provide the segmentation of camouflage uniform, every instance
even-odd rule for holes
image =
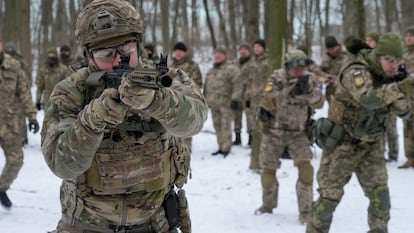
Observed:
[[[320,196],[313,206],[311,220],[307,225],[306,233],[328,233],[331,224],[334,210],[339,203],[344,193],[344,187],[349,181],[353,173],[355,173],[364,192],[370,201],[368,213],[369,232],[388,233],[387,224],[389,220],[390,200],[389,191],[387,183],[388,177],[383,154],[385,148],[381,145],[385,129],[384,125],[387,114],[391,110],[401,117],[406,117],[410,112],[410,104],[405,92],[401,92],[401,86],[396,83],[385,84],[386,78],[378,61],[379,57],[387,55],[397,57],[402,55],[402,44],[400,46],[401,52],[385,53],[383,47],[398,47],[401,40],[397,34],[387,33],[380,39],[379,46],[372,52],[363,49],[357,58],[345,65],[339,76],[338,84],[335,94],[332,98],[328,114],[328,120],[318,119],[316,132],[325,132],[327,134],[317,133],[316,140],[325,143],[319,144],[324,150],[317,176],[319,186],[318,191]]]
[[[242,86],[240,76],[240,69],[236,66],[225,61],[220,64],[214,64],[214,67],[210,69],[207,73],[203,92],[211,111],[215,130],[219,147],[219,151],[226,152],[230,151],[232,144],[232,128],[231,123],[234,115],[230,108],[230,104],[232,100],[236,100],[240,102],[242,93],[241,94]]]
[[[187,58],[182,61],[178,61],[174,59],[170,65],[170,67],[180,69],[187,73],[191,79],[195,82],[200,89],[201,89],[202,85],[202,79],[201,72],[197,63],[196,63],[192,60],[188,58]],[[190,138],[185,138],[181,139],[187,146],[191,151],[192,147],[192,137],[188,137]]]
[[[246,82],[250,84],[246,90],[246,95],[250,103],[250,108],[245,109],[247,113],[252,115],[254,127],[250,128],[252,129],[251,136],[252,134],[251,144],[250,163],[249,168],[255,170],[260,169],[259,157],[260,151],[260,146],[262,138],[262,123],[258,119],[260,100],[268,77],[266,75],[268,72],[268,62],[267,55],[268,54],[264,53],[258,56],[255,56],[255,69],[256,77]]]
[[[335,57],[333,57],[327,54],[325,58],[322,62],[320,66],[320,69],[324,72],[335,77],[338,75],[341,68],[346,62],[349,56],[346,51],[342,51]],[[326,85],[325,92],[325,97],[329,104],[331,98],[330,97],[334,94],[336,86],[336,80],[335,83],[329,83]]]
[[[28,87],[27,81],[18,61],[14,59],[7,54],[1,53],[0,86],[0,96],[3,101],[0,107],[0,143],[6,157],[6,162],[0,177],[0,192],[5,192],[10,186],[17,176],[23,164],[23,155],[22,146],[24,138],[20,137],[22,125],[21,122],[21,117],[18,113],[22,107],[26,117],[33,121],[36,119],[36,111]]]
[[[191,232],[191,228],[183,230],[185,220],[189,220],[187,204],[183,189],[176,196],[170,193],[174,185],[180,189],[186,181],[189,164],[188,152],[177,143],[175,137],[189,137],[200,131],[207,116],[208,108],[196,84],[182,70],[170,71],[169,75],[173,81],[172,87],[152,90],[136,85],[128,78],[123,79],[118,89],[108,87],[105,82],[93,82],[95,76],[100,74],[94,64],[97,64],[93,51],[104,51],[113,46],[121,45],[134,39],[139,43],[143,27],[140,16],[126,1],[96,0],[87,5],[79,15],[76,26],[77,41],[85,50],[85,54],[96,61],[89,63],[89,67],[78,70],[55,86],[45,110],[45,116],[42,131],[42,152],[49,167],[55,175],[63,179],[61,193],[62,218],[57,227],[57,233],[76,233],[81,232],[102,233],[107,232],[154,233],[177,232],[176,225],[170,225],[171,217],[178,218],[183,232]],[[170,200],[177,206],[168,205],[168,209],[178,213],[179,217],[164,209],[164,200]],[[138,43],[129,42],[135,44],[135,49],[129,54],[137,54]],[[117,24],[121,21],[127,24]],[[113,92],[114,97],[108,97]]]
[[[294,165],[298,167],[299,174],[296,186],[296,190],[298,201],[299,217],[302,222],[306,222],[307,217],[311,209],[311,205],[313,200],[313,168],[310,162],[313,156],[310,146],[309,140],[305,132],[308,118],[308,108],[321,108],[324,102],[324,98],[321,92],[317,89],[315,84],[312,79],[308,79],[306,89],[301,95],[292,94],[292,90],[303,76],[296,78],[290,77],[287,72],[288,68],[275,70],[269,79],[265,89],[264,97],[266,104],[262,104],[262,107],[271,113],[272,117],[268,120],[263,122],[263,137],[261,145],[260,158],[260,162],[263,170],[261,178],[263,193],[263,205],[257,210],[260,212],[272,212],[272,209],[277,207],[279,186],[276,176],[276,171],[281,165],[280,159],[286,147],[294,162]],[[306,55],[301,51],[300,52],[306,60]],[[293,54],[295,50],[288,52]],[[311,75],[309,72],[304,75]]]
[[[408,161],[407,163],[399,167],[402,168],[414,167],[414,143],[413,145],[414,137],[414,114],[411,114],[408,118],[404,119],[403,124],[404,122],[404,143],[405,157],[406,157]],[[406,66],[407,72],[411,74],[414,74],[414,45],[412,46],[408,46],[405,54],[404,55],[404,62]],[[412,102],[414,101],[413,99]]]
[[[46,64],[40,68],[36,78],[36,83],[37,87],[36,94],[36,103],[44,108],[48,101],[50,95],[55,85],[60,81],[68,77],[70,73],[70,69],[65,65],[60,62],[52,66]]]

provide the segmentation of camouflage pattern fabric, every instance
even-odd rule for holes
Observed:
[[[344,194],[344,187],[350,179],[353,173],[355,173],[364,192],[370,201],[370,205],[368,209],[368,221],[371,232],[388,232],[387,227],[389,219],[390,199],[387,182],[388,177],[385,165],[383,140],[385,128],[377,126],[384,125],[387,114],[391,109],[399,116],[406,116],[411,110],[408,98],[396,87],[396,83],[384,84],[380,82],[381,78],[378,73],[369,73],[372,69],[368,70],[367,60],[361,57],[347,65],[341,72],[336,91],[331,101],[335,101],[329,109],[328,118],[333,122],[344,127],[346,133],[343,140],[331,151],[324,151],[317,177],[319,186],[318,191],[320,196],[313,206],[311,218],[307,226],[306,233],[328,233],[335,209]],[[373,125],[364,126],[358,123],[362,119],[369,121],[370,116],[375,116],[378,121]],[[370,95],[372,99],[365,101]],[[384,117],[376,117],[383,115]]]
[[[0,126],[0,143],[6,157],[6,162],[0,177],[0,191],[4,191],[8,189],[17,176],[20,169],[23,163],[23,157],[22,144],[24,139],[21,135],[22,129],[22,116],[19,114],[23,108],[24,116],[32,119],[36,119],[36,112],[25,76],[18,61],[6,54],[4,56],[0,71],[0,97],[4,100],[0,108],[0,122],[2,122]],[[24,128],[26,131],[26,127],[24,123]]]
[[[328,55],[327,54],[320,66],[320,69],[324,72],[328,74],[332,75],[336,77],[338,75],[341,68],[347,61],[349,57],[349,54],[345,51],[341,51],[338,55],[337,57],[332,57]],[[325,97],[329,104],[331,98],[330,97],[334,94],[337,83],[336,84],[336,80],[335,83],[330,83],[326,85],[325,93]]]
[[[322,93],[316,88],[311,78],[308,82],[310,88],[302,95],[291,95],[289,90],[295,86],[297,80],[289,77],[285,69],[281,69],[273,72],[267,83],[265,98],[270,98],[276,108],[272,113],[274,117],[268,121],[264,122],[263,135],[260,153],[260,162],[263,169],[270,170],[277,170],[280,166],[280,159],[286,147],[294,162],[294,165],[298,167],[299,175],[296,188],[298,200],[299,213],[305,215],[310,212],[312,200],[313,169],[310,162],[313,156],[308,138],[305,131],[305,127],[308,117],[308,108],[322,108],[324,100]],[[263,203],[264,209],[273,209],[272,203],[277,203],[276,196],[271,192],[267,192],[263,186],[263,200],[269,200]],[[277,194],[277,177],[274,185]],[[305,164],[307,166],[300,166]]]
[[[242,105],[243,107],[240,112],[242,114],[244,108],[244,112],[245,110],[247,121],[247,132],[252,135],[253,130],[256,126],[255,120],[257,115],[255,111],[257,107],[254,105],[259,102],[254,98],[257,98],[263,90],[265,84],[264,75],[260,75],[256,70],[257,66],[253,56],[248,60],[242,64],[239,63],[241,72],[241,79],[243,83],[243,101]],[[247,101],[250,104],[247,107]],[[241,132],[241,128],[239,131],[235,132]],[[239,120],[241,121],[242,116]]]
[[[70,69],[66,66],[61,63],[59,63],[52,67],[45,65],[40,68],[36,78],[36,83],[37,87],[36,94],[36,103],[40,103],[43,108],[45,107],[48,101],[50,95],[55,85],[60,81],[68,77],[70,73]]]
[[[210,108],[212,115],[214,128],[215,128],[219,150],[226,152],[230,151],[232,144],[232,130],[231,123],[233,118],[233,114],[230,108],[230,104],[231,100],[241,101],[242,93],[242,83],[240,77],[240,69],[235,65],[226,62],[216,65],[208,71],[205,82],[204,91],[204,95]]]
[[[258,118],[259,108],[261,98],[268,76],[266,76],[268,72],[268,63],[267,54],[265,53],[259,56],[255,56],[255,69],[256,77],[248,76],[254,79],[250,80],[246,80],[245,82],[248,83],[246,90],[246,95],[250,102],[250,108],[246,110],[246,114],[251,116],[246,118],[251,118],[254,125],[256,126],[252,128],[252,132],[251,151],[250,156],[251,158],[249,168],[252,169],[259,169],[260,167],[259,157],[260,151],[260,147],[262,136],[262,126],[261,122]]]
[[[394,113],[390,112],[388,115],[386,122],[386,132],[385,137],[388,148],[388,159],[397,161],[398,159],[399,149],[398,138],[398,134],[396,120],[397,122],[397,117]]]
[[[412,143],[414,140],[414,114],[411,114],[411,116],[403,121],[404,125],[404,145],[405,155],[407,159],[409,159],[414,160],[414,144]],[[414,72],[414,46],[409,46],[411,47],[408,47],[406,52],[404,55],[403,59],[406,66],[407,72],[413,74]],[[413,102],[414,100],[410,100]]]
[[[90,71],[87,67],[73,73],[67,78],[56,85],[45,109],[45,115],[42,131],[42,149],[46,162],[54,174],[63,179],[61,190],[62,220],[69,225],[78,226],[82,229],[86,226],[109,230],[108,225],[134,226],[150,222],[150,217],[155,215],[159,212],[165,195],[176,181],[176,176],[187,175],[183,165],[188,163],[179,159],[175,153],[177,144],[174,137],[188,137],[192,136],[200,131],[207,116],[208,109],[204,99],[195,83],[186,76],[181,76],[183,72],[171,71],[170,75],[173,79],[173,87],[160,89],[156,95],[156,99],[147,109],[138,111],[129,109],[123,123],[115,127],[108,125],[103,129],[89,129],[80,118],[88,106],[90,101],[99,96],[105,87],[101,86],[91,89],[84,85]],[[134,130],[144,123],[148,124],[150,131]],[[154,124],[162,127],[152,128]],[[177,168],[180,163],[181,167]]]

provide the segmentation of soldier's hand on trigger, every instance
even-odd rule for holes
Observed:
[[[155,98],[155,90],[144,88],[138,84],[134,84],[130,79],[122,79],[121,84],[118,89],[120,94],[120,98],[121,100],[124,104],[129,106],[134,109],[142,110],[148,108],[151,104]]]
[[[104,90],[98,98],[94,99],[86,106],[84,111],[81,115],[81,121],[85,125],[89,126],[93,130],[98,132],[104,129],[107,124],[116,125],[122,123],[129,107],[125,105],[120,101],[119,91],[113,88],[109,88]]]
[[[40,129],[38,121],[35,119],[29,119],[29,123],[28,125],[29,131],[32,131],[32,133],[36,134],[39,130]]]

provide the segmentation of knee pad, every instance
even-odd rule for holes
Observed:
[[[320,198],[313,208],[313,214],[316,215],[317,218],[323,221],[323,220],[327,220],[331,219],[338,203],[339,202],[323,198]]]
[[[309,161],[302,161],[298,163],[298,172],[299,170],[298,179],[305,185],[312,185],[313,183],[313,179],[314,171],[313,167],[310,163]]]
[[[265,188],[270,188],[275,185],[276,181],[276,171],[271,169],[263,169],[261,177],[262,186]]]
[[[387,185],[383,185],[377,187],[373,189],[372,194],[372,196],[370,206],[375,214],[380,215],[378,216],[388,215],[391,207],[390,200],[389,190]]]

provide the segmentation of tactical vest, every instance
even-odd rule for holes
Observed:
[[[388,111],[388,108],[383,108],[372,110],[365,109],[349,94],[347,92],[340,81],[338,83],[338,87],[331,101],[328,112],[328,119],[335,123],[343,126],[350,137],[363,141],[376,141],[378,137],[382,136],[385,130],[385,122]],[[339,80],[342,80],[343,71],[354,65],[363,65],[373,75],[374,75],[370,70],[367,64],[358,60],[354,60],[347,63],[341,70]],[[374,86],[382,85],[374,80]]]
[[[104,134],[103,139],[99,148],[97,151],[90,167],[78,180],[85,183],[86,187],[96,195],[104,195],[125,194],[144,191],[150,192],[166,188],[170,183],[171,154],[172,150],[170,138],[163,126],[155,119],[141,116],[137,113],[128,113],[125,121],[115,127],[106,127]],[[85,105],[89,103],[92,99],[98,97],[106,87],[104,85],[99,87],[90,87],[86,86],[86,92]],[[86,71],[83,75],[87,75]]]

